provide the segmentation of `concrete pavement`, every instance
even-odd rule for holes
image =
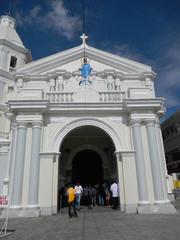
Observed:
[[[178,214],[174,215],[147,215],[127,214],[121,213],[117,210],[113,210],[103,207],[97,207],[92,210],[87,210],[84,206],[78,214],[78,218],[74,218],[69,219],[66,208],[61,214],[52,216],[36,218],[12,219],[9,220],[8,229],[12,229],[15,230],[13,234],[5,238],[11,240],[57,240],[108,240],[176,240],[180,239],[180,202],[178,199],[176,206],[178,210]],[[3,221],[0,219],[0,223],[2,227]]]

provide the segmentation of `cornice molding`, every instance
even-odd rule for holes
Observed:
[[[124,104],[124,109],[125,109],[129,112],[135,111],[138,110],[143,110],[147,111],[148,110],[152,110],[156,112],[157,114],[164,113],[165,111],[165,106],[164,108],[165,100],[164,98],[156,97],[158,98],[146,99],[124,99],[123,106]]]
[[[51,113],[63,113],[63,115],[73,114],[74,112],[77,114],[81,114],[92,115],[92,113],[93,111],[93,114],[104,115],[109,115],[110,112],[114,114],[119,115],[120,112],[123,112],[123,107],[122,103],[108,103],[104,102],[92,103],[88,102],[80,103],[74,102],[76,103],[50,103],[49,106],[48,112]]]
[[[90,58],[114,68],[117,68],[120,72],[124,72],[126,74],[148,74],[148,76],[153,76],[154,72],[153,72],[151,67],[131,60],[120,57],[104,51],[91,47],[87,45],[86,48],[86,55]],[[68,63],[83,57],[84,53],[84,50],[81,44],[80,46],[61,52],[48,57],[46,57],[23,66],[18,69],[18,72],[32,73],[37,74],[49,71],[67,63]]]
[[[1,44],[5,46],[9,47],[15,50],[24,54],[25,54],[29,53],[30,55],[30,51],[28,49],[21,47],[17,45],[12,42],[9,41],[5,39],[0,39],[0,44]]]
[[[71,72],[64,70],[55,69],[54,71],[49,72],[42,74],[34,74],[17,72],[12,75],[11,76],[12,79],[16,80],[20,78],[21,78],[25,81],[34,81],[38,80],[48,81],[52,78],[56,79],[57,77],[62,76],[65,78],[63,79],[67,79],[73,76],[81,76],[81,74],[79,70],[78,70]],[[138,74],[132,73],[128,74],[124,74],[115,70],[111,69],[105,69],[104,71],[100,71],[100,72],[93,70],[90,75],[91,76],[98,76],[102,78],[106,78],[109,76],[120,79],[120,81],[127,81],[140,80],[144,80],[144,78],[142,78],[142,74],[136,73]],[[139,89],[138,86],[137,89]]]
[[[0,147],[5,146],[9,146],[10,145],[10,141],[9,140],[5,140],[0,138]]]
[[[34,112],[40,112],[42,113],[47,111],[49,105],[49,101],[45,100],[21,100],[23,101],[17,100],[11,100],[7,102],[7,105],[9,109],[9,111],[16,112]]]
[[[2,69],[0,69],[0,76],[8,79],[9,80],[13,80],[13,74],[9,72]],[[4,82],[5,82],[5,81],[4,80]]]

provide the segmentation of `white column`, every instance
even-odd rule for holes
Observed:
[[[17,135],[16,150],[15,159],[14,176],[12,188],[12,200],[11,202],[12,206],[16,207],[20,207],[21,203],[22,195],[23,179],[24,167],[25,151],[26,147],[26,135],[27,131],[26,124],[22,122],[18,122],[17,129]]]
[[[149,149],[151,168],[152,169],[153,183],[154,191],[155,203],[160,203],[164,202],[163,184],[162,181],[162,174],[161,169],[159,156],[158,151],[158,146],[159,144],[156,137],[156,132],[155,125],[156,121],[154,120],[148,120],[147,122],[146,120],[146,125],[148,140]]]
[[[164,148],[162,136],[159,120],[158,118],[156,121],[155,127],[157,140],[158,144],[159,143],[158,145],[159,155],[161,171],[162,181],[163,185],[164,199],[167,199],[165,200],[169,201],[168,196],[168,192],[167,187],[168,181],[167,183],[168,176],[167,172],[165,156],[164,152]]]
[[[28,206],[31,207],[37,207],[38,205],[38,198],[39,180],[40,161],[40,151],[41,133],[41,122],[37,122],[32,124],[32,137],[31,156],[30,168],[29,183],[29,187]]]
[[[133,136],[134,143],[136,164],[137,178],[138,190],[139,200],[139,204],[149,204],[149,202],[147,188],[146,171],[145,166],[144,153],[142,141],[141,128],[141,121],[139,120],[131,120],[131,121]]]

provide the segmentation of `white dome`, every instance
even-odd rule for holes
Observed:
[[[15,29],[15,19],[9,16],[1,16],[0,21],[0,39],[5,39],[19,46],[24,48],[24,46],[20,38]]]

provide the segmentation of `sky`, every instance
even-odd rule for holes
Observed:
[[[110,0],[84,0],[85,12],[85,32],[88,36],[88,45],[152,66],[157,75],[155,81],[156,96],[166,98],[166,113],[162,120],[164,120],[174,112],[180,109],[180,0]],[[13,17],[15,17],[17,24],[17,31],[26,47],[32,52],[33,61],[81,44],[80,36],[83,32],[82,27],[82,0],[0,0],[0,15],[6,14],[10,11]]]

